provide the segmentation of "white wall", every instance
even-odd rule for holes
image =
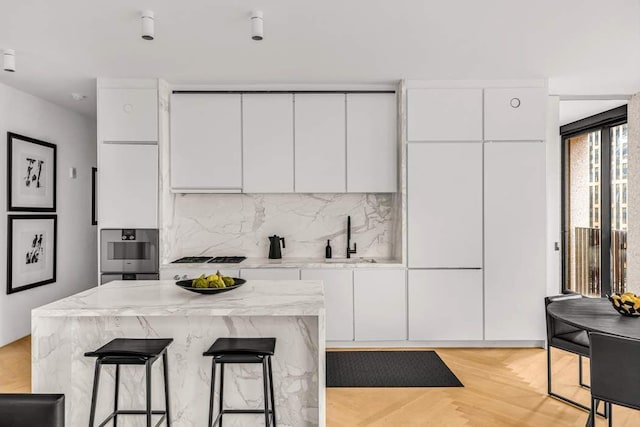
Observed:
[[[561,140],[559,127],[559,96],[549,96],[547,108],[546,153],[547,199],[547,295],[558,295],[561,291],[562,252],[555,250],[554,246],[557,241],[561,245],[561,165]]]
[[[96,285],[97,275],[97,238],[96,226],[91,226],[91,169],[96,163],[96,136],[95,121],[0,83],[0,140],[4,143],[0,150],[0,164],[2,168],[0,175],[0,260],[0,328],[0,346],[4,345],[29,334],[31,327],[30,316],[31,309]],[[7,207],[6,200],[6,134],[9,131],[57,144],[57,207],[58,223],[57,282],[9,295],[6,294]],[[77,179],[70,179],[68,171],[70,167],[77,167]]]
[[[628,104],[628,153],[629,173],[628,178],[629,182],[628,207],[629,214],[628,229],[627,266],[627,290],[640,295],[640,93],[633,95]]]

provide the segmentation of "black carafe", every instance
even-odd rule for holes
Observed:
[[[325,249],[325,258],[327,259],[331,259],[332,257],[332,249],[330,245],[330,240],[327,240],[327,245]]]
[[[280,241],[282,241],[282,248],[285,248],[285,238],[274,235],[269,237],[270,243],[269,254],[268,259],[281,259],[282,257],[281,249],[280,245]]]

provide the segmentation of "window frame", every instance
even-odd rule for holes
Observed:
[[[568,287],[568,267],[567,246],[568,234],[572,230],[567,230],[567,216],[566,205],[568,196],[566,183],[567,169],[567,151],[568,147],[567,140],[573,137],[589,132],[600,131],[600,167],[599,171],[600,181],[600,207],[608,209],[600,209],[600,282],[601,297],[611,294],[611,185],[612,181],[611,172],[611,128],[627,123],[627,104],[619,107],[573,122],[560,127],[561,145],[561,237],[561,275],[562,293],[573,293]]]

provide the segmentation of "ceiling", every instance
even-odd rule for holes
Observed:
[[[559,104],[559,125],[563,126],[581,119],[585,118],[610,110],[628,103],[626,100],[562,100]]]
[[[640,93],[640,0],[439,0],[260,0],[116,0],[102,1],[0,0],[0,48],[14,48],[17,56],[17,73],[0,72],[0,81],[87,115],[95,115],[95,77],[127,78],[161,77],[173,83],[225,84],[284,83],[387,83],[403,79],[488,79],[549,78],[550,93],[564,95]],[[265,39],[257,43],[249,38],[249,13],[254,7],[264,11]],[[156,39],[150,42],[140,39],[140,11],[147,8],[155,11]],[[71,92],[88,94],[86,101],[72,101]]]

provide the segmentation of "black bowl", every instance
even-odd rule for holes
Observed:
[[[225,292],[236,289],[246,283],[246,280],[238,278],[234,278],[234,285],[221,288],[196,288],[192,287],[193,279],[183,280],[177,281],[176,285],[186,290],[197,293],[204,294],[215,294]]]
[[[635,304],[629,301],[623,302],[619,299],[614,299],[612,295],[607,295],[607,297],[612,304],[615,310],[620,314],[624,316],[633,317],[640,317],[640,310],[637,310],[634,308]]]

